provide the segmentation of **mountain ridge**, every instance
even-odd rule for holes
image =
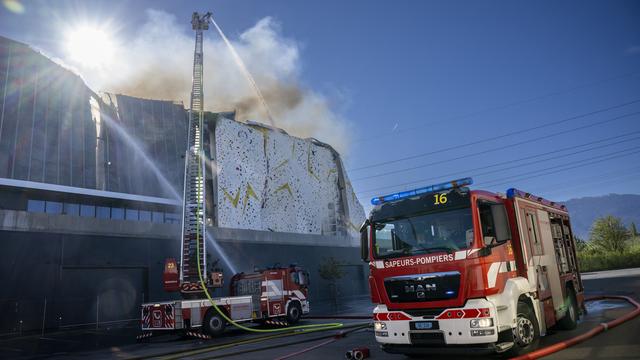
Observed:
[[[623,222],[627,227],[633,222],[640,226],[640,195],[634,194],[617,194],[613,193],[608,195],[592,196],[570,199],[564,202],[571,216],[572,227],[575,235],[585,240],[589,239],[589,231],[593,222],[600,217],[610,215],[621,218]]]

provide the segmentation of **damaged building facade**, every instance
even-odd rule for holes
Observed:
[[[161,288],[162,263],[166,257],[178,257],[180,244],[181,201],[187,134],[188,112],[180,102],[136,98],[120,94],[98,93],[87,87],[80,77],[24,44],[0,37],[0,237],[2,242],[0,269],[9,283],[0,292],[0,307],[5,315],[0,321],[0,333],[9,333],[42,327],[70,326],[83,323],[118,321],[137,318],[140,302],[167,299]],[[338,153],[328,145],[313,139],[301,139],[262,124],[235,121],[233,113],[205,113],[204,145],[207,156],[207,217],[208,229],[239,272],[277,263],[297,263],[310,269],[312,301],[326,299],[328,283],[319,277],[318,268],[332,258],[339,261],[345,274],[338,286],[344,297],[366,293],[366,269],[359,260],[357,229],[364,219],[364,212],[355,195]],[[48,303],[48,315],[42,319],[42,303]],[[209,246],[210,257],[215,261],[217,253]],[[230,268],[224,268],[227,277],[232,276]]]

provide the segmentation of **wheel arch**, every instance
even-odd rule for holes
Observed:
[[[218,312],[214,306],[209,306],[207,310],[204,313],[203,318],[203,322],[209,313],[218,314]],[[218,306],[218,309],[227,317],[231,319],[230,313],[229,313],[228,309],[225,308],[225,306]]]
[[[530,306],[534,313],[538,322],[540,333],[544,334],[543,323],[540,318],[539,308],[536,306],[528,280],[522,277],[517,277],[508,279],[502,292],[498,294],[493,295],[487,298],[496,305],[498,321],[501,326],[500,332],[508,326],[511,328],[513,327],[517,316],[517,305],[519,301],[523,301]]]
[[[293,298],[288,300],[285,306],[285,315],[288,313],[289,307],[295,304],[297,304],[297,305],[302,312],[302,304],[300,300],[296,298]]]

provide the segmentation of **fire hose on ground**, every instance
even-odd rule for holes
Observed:
[[[613,328],[640,315],[640,304],[630,297],[624,296],[595,296],[587,299],[584,301],[592,301],[606,299],[624,300],[636,307],[634,310],[618,318],[608,322],[600,324],[594,328],[580,335],[574,337],[548,346],[529,353],[510,359],[513,360],[520,360],[537,359],[565,349],[587,340],[603,332]]]

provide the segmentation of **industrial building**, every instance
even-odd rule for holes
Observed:
[[[188,110],[180,102],[136,98],[119,94],[93,92],[77,75],[24,44],[0,36],[0,248],[0,271],[6,284],[0,291],[0,307],[5,315],[0,320],[0,334],[32,330],[138,319],[140,302],[168,298],[162,291],[161,277],[164,258],[178,256],[180,245],[181,202],[187,134]],[[365,214],[351,187],[338,152],[314,139],[297,139],[283,131],[257,123],[235,121],[232,113],[205,113],[206,127],[203,138],[207,162],[206,197],[208,231],[240,272],[276,263],[296,262],[310,270],[312,302],[328,298],[328,283],[319,277],[317,268],[331,256],[341,262],[345,274],[338,284],[343,297],[366,293],[366,269],[358,259],[357,229]],[[233,274],[223,261],[219,262],[228,277]],[[209,253],[215,262],[217,254],[212,248]]]

